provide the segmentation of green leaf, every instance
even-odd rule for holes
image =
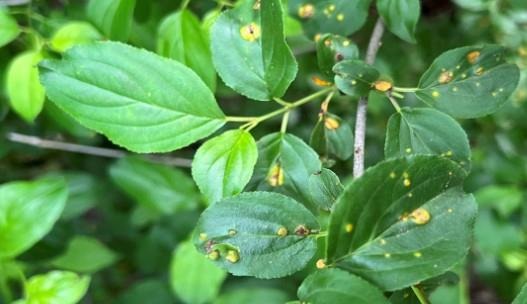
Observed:
[[[192,165],[192,175],[198,186],[207,199],[209,203],[213,203],[225,197],[231,196],[240,193],[250,180],[257,160],[258,154],[257,146],[255,141],[249,132],[239,129],[225,132],[225,133],[208,141],[201,146],[196,153]]]
[[[343,60],[355,59],[359,59],[359,51],[357,45],[347,38],[337,35],[328,34],[323,36],[318,40],[316,45],[318,66],[323,75],[327,81],[333,81],[334,75],[333,70],[333,66],[337,63]]]
[[[263,287],[241,287],[234,290],[223,293],[212,303],[217,304],[227,304],[240,303],[263,304],[283,304],[290,298],[287,294],[281,290]]]
[[[87,291],[90,283],[90,277],[86,276],[79,276],[73,272],[59,271],[52,271],[45,274],[32,276],[25,285],[26,303],[30,304],[37,303],[50,303],[73,304],[77,303],[83,298]]]
[[[177,296],[186,303],[191,304],[196,304],[207,303],[216,298],[220,288],[226,276],[226,272],[218,267],[204,256],[198,252],[191,242],[184,242],[179,245],[174,253],[170,269],[170,279],[172,287]]]
[[[199,198],[193,182],[184,172],[159,164],[155,164],[136,158],[129,157],[120,160],[110,167],[110,175],[113,182],[121,189],[139,204],[160,215],[170,215],[180,211],[192,209],[196,207]]]
[[[504,105],[519,83],[519,69],[515,64],[506,64],[506,49],[497,45],[485,45],[483,46],[469,46],[450,50],[437,57],[429,68],[421,78],[416,96],[427,104],[458,118],[474,118],[484,116],[495,112]]]
[[[322,165],[315,151],[310,147],[301,139],[291,134],[277,133],[272,133],[261,138],[258,142],[258,158],[250,188],[259,190],[279,192],[287,195],[304,204],[309,208],[313,208],[309,186],[309,179],[311,175],[320,172]]]
[[[480,206],[493,207],[498,212],[501,217],[505,219],[512,215],[521,207],[524,200],[524,196],[522,190],[516,186],[505,186],[491,185],[480,189],[475,194],[476,200]]]
[[[330,220],[327,251],[328,263],[350,271],[376,284],[384,290],[398,290],[443,273],[462,259],[466,254],[470,245],[473,224],[477,209],[473,197],[461,192],[460,187],[466,175],[465,171],[452,161],[438,156],[415,156],[413,157],[389,160],[367,170],[363,176],[351,182],[345,189],[336,204]]]
[[[99,42],[94,44],[78,46],[67,51],[62,60],[47,60],[41,63],[41,79],[51,100],[63,110],[75,118],[83,125],[104,134],[115,143],[135,152],[145,153],[154,152],[167,152],[184,147],[211,134],[225,124],[224,115],[218,106],[211,91],[192,70],[179,63],[124,44],[113,42]]]
[[[84,127],[79,122],[56,106],[53,102],[46,102],[44,108],[44,113],[49,120],[51,120],[52,124],[61,130],[76,137],[85,138],[93,138],[97,136],[95,132]]]
[[[313,130],[310,139],[310,145],[321,155],[327,158],[334,156],[342,160],[347,160],[352,156],[354,149],[354,135],[350,126],[339,117],[333,114],[327,112],[320,115],[320,119]]]
[[[63,179],[57,178],[43,178],[30,182],[11,182],[0,186],[0,258],[13,258],[31,247],[51,230],[64,208],[68,193]]]
[[[203,30],[199,19],[190,10],[183,10],[170,15],[164,19],[158,29],[157,50],[158,54],[174,59],[184,64],[196,72],[213,92],[216,87],[216,72],[213,66],[211,53],[209,43],[208,33]]]
[[[92,22],[110,39],[126,42],[128,39],[132,25],[135,6],[136,4],[136,0],[90,0],[87,5],[87,17]]]
[[[465,170],[470,171],[470,148],[468,139],[466,134],[457,121],[445,114],[434,109],[426,108],[402,108],[399,112],[392,115],[388,123],[385,145],[385,158],[402,157],[417,154],[435,154],[447,157],[460,164]]]
[[[419,20],[421,9],[419,0],[407,0],[403,1],[395,0],[377,0],[377,9],[385,24],[389,30],[400,38],[411,43],[415,43],[415,37],[414,35],[417,24]]]
[[[336,34],[343,36],[347,36],[359,30],[364,24],[368,16],[371,0],[320,0],[316,1],[308,0],[289,0],[289,10],[291,14],[301,21],[305,32],[311,38],[316,38],[317,34],[329,33]]]
[[[236,7],[223,13],[214,24],[211,33],[213,58],[215,66],[220,76],[227,85],[239,93],[252,99],[264,101],[270,100],[274,97],[282,97],[296,75],[298,68],[295,58],[285,41],[282,8],[279,0],[273,0],[261,1],[258,9],[254,1],[244,0]]]
[[[524,284],[520,292],[516,297],[512,303],[513,304],[522,304],[527,302],[527,284]]]
[[[0,7],[0,48],[6,45],[15,39],[19,35],[20,29],[18,25],[16,20],[11,16],[7,10]]]
[[[315,217],[303,206],[291,198],[277,193],[265,192],[247,192],[233,197],[227,198],[212,205],[203,212],[197,225],[194,242],[200,252],[204,253],[218,265],[235,275],[270,279],[287,276],[304,268],[314,255],[316,251],[316,241],[311,233],[317,232],[320,227]]]
[[[6,88],[11,107],[18,115],[28,122],[32,122],[38,115],[41,111],[43,107],[45,99],[45,91],[39,81],[39,77],[37,65],[43,56],[37,51],[27,51],[16,56],[11,62],[7,71]]]
[[[319,206],[322,210],[330,210],[337,199],[343,191],[343,186],[340,181],[338,177],[335,173],[328,169],[322,167],[321,171],[310,176],[309,181],[309,187],[311,195],[312,201],[315,205]]]
[[[389,303],[379,288],[369,283],[363,279],[340,269],[325,269],[315,272],[306,278],[298,289],[298,297],[303,302],[322,304],[343,304],[347,303],[360,304],[387,304]]]
[[[95,176],[90,174],[77,172],[61,173],[61,175],[65,178],[67,184],[69,195],[64,209],[61,216],[61,219],[70,220],[83,214],[88,210],[96,206],[99,202],[104,200],[104,194],[102,184]],[[51,174],[48,176],[55,176],[55,174]]]
[[[340,62],[334,66],[333,70],[336,75],[335,78],[335,83],[338,89],[348,95],[354,97],[358,97],[367,96],[372,89],[374,84],[380,77],[380,73],[373,67],[360,60],[347,60]]]
[[[89,23],[80,21],[72,21],[65,24],[58,29],[53,35],[50,42],[50,45],[52,49],[58,52],[64,52],[68,49],[76,45],[89,43],[98,40],[102,38],[101,34]]]
[[[116,261],[118,257],[112,250],[108,249],[105,245],[94,238],[79,235],[73,238],[68,245],[66,252],[52,261],[51,265],[57,268],[82,273],[94,273],[111,265]]]
[[[158,279],[146,279],[133,284],[124,291],[114,303],[115,304],[133,304],[156,303],[174,303],[174,297],[165,278],[160,278]]]

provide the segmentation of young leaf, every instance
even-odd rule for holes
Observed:
[[[209,135],[225,124],[224,115],[218,106],[211,91],[193,71],[178,62],[163,58],[149,52],[116,42],[99,42],[94,44],[78,46],[67,51],[62,60],[47,60],[41,63],[41,80],[45,87],[49,98],[63,110],[75,118],[85,126],[104,134],[115,143],[135,152],[145,153],[154,152],[166,152],[181,148]]]
[[[318,40],[316,45],[317,53],[317,59],[319,68],[326,80],[332,82],[334,77],[333,66],[340,61],[359,58],[359,51],[357,45],[355,44],[348,38],[336,35],[327,34],[323,36]]]
[[[13,258],[28,249],[48,233],[60,216],[65,204],[68,195],[67,188],[62,178],[44,178],[30,182],[11,182],[0,186],[0,258]]]
[[[326,112],[320,116],[320,118],[313,131],[310,138],[310,144],[318,153],[326,158],[334,156],[342,160],[348,160],[353,154],[354,135],[349,124],[344,121],[338,116]]]
[[[41,111],[43,107],[45,99],[45,91],[39,81],[39,77],[37,65],[43,56],[37,51],[27,51],[15,57],[8,67],[6,88],[11,107],[15,112],[28,122],[32,122],[38,115]]]
[[[221,135],[210,140],[203,144],[198,150],[192,164],[192,175],[198,186],[207,199],[209,203],[213,203],[225,197],[231,196],[240,193],[250,180],[257,160],[258,154],[256,143],[250,133],[240,129],[225,132]]]
[[[311,194],[312,202],[319,207],[324,210],[330,210],[338,197],[339,197],[343,190],[343,186],[340,181],[338,177],[335,173],[328,169],[324,168],[318,173],[311,175],[309,179],[309,187]]]
[[[506,49],[496,45],[485,45],[483,46],[470,46],[454,49],[446,52],[436,58],[430,67],[420,79],[419,88],[416,92],[416,96],[427,104],[458,118],[476,118],[493,113],[503,106],[518,84],[519,80],[519,69],[515,64],[506,64]]]
[[[125,42],[127,41],[131,30],[136,0],[90,0],[87,5],[87,15],[90,21],[94,23],[110,40],[117,40]]]
[[[434,109],[426,108],[403,108],[397,113],[393,114],[388,123],[385,147],[385,158],[400,157],[417,154],[435,154],[447,157],[457,162],[468,171],[470,170],[470,147],[466,133],[456,121],[448,115]]]
[[[118,256],[112,250],[108,249],[105,245],[94,238],[79,235],[73,238],[70,242],[67,249],[63,254],[56,258],[51,263],[51,265],[57,268],[82,273],[94,273],[113,264],[117,260]]]
[[[76,45],[88,43],[99,40],[103,37],[101,35],[90,23],[78,21],[73,21],[66,24],[61,27],[54,33],[52,39],[51,37],[50,45],[52,49],[58,52],[64,52],[68,49]]]
[[[15,39],[20,33],[20,29],[16,21],[9,13],[6,9],[0,7],[0,48],[6,45]]]
[[[473,197],[465,194],[459,189],[467,173],[457,165],[448,159],[435,156],[416,156],[386,161],[368,170],[364,175],[347,186],[337,202],[330,221],[327,252],[328,262],[357,274],[376,284],[384,290],[397,290],[441,274],[458,262],[466,255],[471,241],[472,228],[476,212],[476,206]]]
[[[527,284],[524,284],[520,292],[516,297],[512,303],[513,304],[522,304],[527,302]]]
[[[307,277],[302,283],[298,290],[298,296],[301,301],[306,303],[329,304],[345,304],[349,303],[358,304],[389,304],[389,302],[384,296],[382,291],[377,287],[369,283],[363,279],[345,271],[338,269],[331,269],[327,268],[316,272]]]
[[[420,16],[421,9],[419,0],[407,0],[403,1],[395,0],[377,0],[376,5],[377,5],[377,9],[388,29],[400,38],[411,43],[415,43],[415,39],[414,32]]]
[[[177,296],[186,303],[191,304],[196,304],[207,303],[216,298],[223,282],[226,277],[226,272],[218,267],[206,257],[199,253],[190,241],[186,241],[179,245],[173,255],[170,270],[170,280],[172,288]]]
[[[289,10],[291,14],[301,21],[305,31],[309,38],[316,38],[317,34],[326,33],[337,34],[343,36],[347,36],[357,31],[363,26],[366,21],[371,0],[320,0],[316,1],[308,0],[289,0]]]
[[[198,200],[197,191],[193,182],[186,174],[176,169],[158,164],[149,163],[138,158],[123,158],[110,167],[110,174],[113,181],[126,193],[140,204],[146,207],[150,210],[160,215],[169,215],[179,211],[192,209],[196,207]]]
[[[358,97],[367,96],[374,86],[375,81],[379,80],[380,73],[373,67],[360,60],[346,60],[338,63],[334,66],[333,70],[336,75],[335,78],[335,83],[338,89],[348,95],[354,97]]]
[[[212,41],[212,50],[214,63],[219,74],[225,83],[236,91],[252,99],[264,101],[270,100],[274,97],[282,97],[295,77],[298,69],[296,61],[289,47],[285,42],[283,20],[283,14],[280,0],[269,0],[257,2],[250,0],[244,0],[236,7],[223,13],[217,20],[213,26],[211,35]]]
[[[213,66],[212,59],[212,55],[210,50],[208,34],[202,28],[199,20],[190,10],[182,10],[166,17],[162,22],[158,30],[157,49],[157,53],[163,56],[171,58],[184,64],[196,72],[212,91],[215,91],[216,83],[216,72]]]
[[[278,133],[274,133],[265,136],[258,141],[258,158],[250,188],[261,190],[280,192],[287,195],[304,204],[309,208],[313,208],[309,186],[309,179],[311,175],[320,172],[322,165],[315,151],[310,147],[301,139],[291,134]]]
[[[79,276],[73,272],[59,271],[52,271],[46,274],[32,276],[25,285],[25,293],[26,297],[24,303],[50,303],[73,304],[77,303],[83,298],[87,291],[90,283],[90,277],[86,276]]]
[[[227,198],[212,205],[203,212],[197,225],[194,242],[200,252],[207,254],[210,259],[234,275],[243,276],[251,276],[268,279],[287,276],[304,268],[314,255],[316,251],[316,239],[310,234],[319,230],[319,225],[315,217],[303,206],[291,198],[277,193],[265,192],[247,192],[233,197]]]

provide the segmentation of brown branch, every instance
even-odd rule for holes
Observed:
[[[59,141],[48,140],[33,136],[26,135],[18,133],[11,132],[6,135],[7,139],[12,142],[28,145],[44,149],[63,151],[81,154],[90,155],[108,158],[122,158],[130,154],[122,150],[103,148],[76,144]],[[154,162],[179,167],[191,167],[191,160],[182,158],[167,157],[159,156],[153,156],[149,155],[148,159]]]
[[[365,136],[366,130],[366,118],[368,97],[362,97],[359,99],[356,116],[355,135],[354,152],[353,175],[356,178],[360,177],[364,171]],[[373,64],[375,61],[377,53],[381,45],[381,41],[384,31],[384,25],[380,17],[376,23],[369,42],[366,57],[366,64]]]

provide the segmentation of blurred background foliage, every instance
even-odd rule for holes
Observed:
[[[34,124],[27,123],[10,110],[4,83],[7,66],[16,55],[31,47],[37,40],[44,43],[45,56],[58,56],[51,49],[50,39],[59,28],[72,21],[91,22],[86,13],[86,1],[68,0],[40,0],[28,5],[12,6],[9,10],[26,30],[12,43],[0,49],[0,182],[31,179],[44,175],[65,175],[70,189],[70,197],[62,218],[48,235],[18,259],[28,274],[56,268],[92,274],[92,282],[85,303],[178,303],[186,299],[184,294],[176,294],[170,285],[188,274],[171,263],[174,253],[182,249],[204,205],[185,165],[179,168],[164,164],[153,164],[137,158],[119,160],[34,147],[10,141],[8,137],[13,132],[59,141],[117,149],[102,137],[82,127],[48,101]],[[497,114],[479,119],[461,122],[469,136],[473,155],[472,173],[466,183],[466,191],[475,193],[480,207],[475,230],[474,246],[464,264],[458,266],[459,282],[436,290],[431,296],[432,303],[509,303],[527,278],[527,10],[527,0],[462,0],[448,1],[422,0],[422,17],[418,25],[417,44],[408,44],[389,33],[385,35],[376,66],[400,86],[415,86],[421,74],[436,56],[448,49],[472,44],[497,43],[505,45],[510,51],[510,60],[521,68],[521,83],[510,102]],[[265,281],[227,276],[217,297],[207,286],[195,286],[213,294],[216,303],[279,303],[295,298],[296,288],[307,273],[301,272],[289,278]],[[158,28],[164,17],[178,10],[180,2],[172,0],[137,0],[129,40],[130,44],[155,51]],[[299,75],[284,99],[291,100],[306,95],[315,88],[311,78],[317,71],[314,43],[302,35],[300,26],[291,18],[287,23],[288,40],[300,64]],[[366,158],[368,166],[383,159],[383,147],[387,121],[394,110],[384,96],[372,93],[369,103]],[[277,109],[275,104],[249,101],[234,93],[219,81],[216,96],[227,115],[254,115]],[[292,113],[288,130],[307,141],[318,118],[318,105],[311,104]],[[332,105],[332,110],[353,126],[356,100],[340,96]],[[224,1],[193,0],[188,7],[201,18],[210,19],[211,14]],[[351,38],[358,44],[363,56],[375,18],[373,9],[368,24]],[[256,139],[279,129],[280,121],[274,120],[254,129]],[[351,176],[352,160],[336,163],[333,168],[344,181]],[[191,159],[198,145],[194,145],[167,156]],[[401,104],[418,104],[415,98],[409,94]]]

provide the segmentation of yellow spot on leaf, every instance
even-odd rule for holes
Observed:
[[[305,4],[300,7],[299,6],[298,14],[300,18],[307,19],[313,17],[313,16],[315,13],[315,8],[313,4]]]
[[[231,236],[233,236],[237,234],[237,231],[234,229],[229,229],[228,231],[228,235]]]
[[[309,229],[304,225],[298,225],[295,229],[295,234],[299,236],[306,236],[310,233],[310,229]]]
[[[259,25],[254,22],[244,26],[240,29],[240,33],[242,38],[243,39],[250,42],[253,42],[258,39],[261,35],[261,29]]]
[[[480,56],[480,52],[478,51],[473,51],[469,53],[468,52],[467,56],[466,56],[469,63],[472,64],[476,63]]]
[[[352,85],[356,85],[357,83],[357,81],[356,80],[352,80],[351,83]]]
[[[333,83],[320,78],[321,77],[315,76],[313,76],[312,79],[313,83],[318,86],[323,87],[328,87],[332,85],[333,85]]]
[[[335,130],[339,128],[340,127],[340,123],[335,119],[330,117],[326,117],[324,121],[325,128],[329,130]]]
[[[287,228],[283,227],[280,227],[277,231],[277,235],[281,237],[285,237],[288,233],[288,232]]]
[[[342,14],[338,14],[337,16],[337,20],[339,21],[343,21],[345,18],[346,17]]]
[[[415,223],[419,225],[423,225],[429,222],[431,217],[430,213],[425,209],[423,208],[419,208],[415,210],[410,214],[410,219]]]
[[[321,36],[320,32],[319,34],[318,32],[314,37],[315,42],[318,42],[320,40]]]
[[[326,267],[326,263],[325,263],[324,259],[319,259],[318,261],[317,259],[316,265],[317,269],[322,269]]]
[[[390,258],[391,256],[391,254],[389,253],[385,253],[384,256],[386,258]]]
[[[412,150],[411,148],[407,148],[406,147],[405,152],[409,154],[410,152],[411,154]]]
[[[256,10],[260,10],[261,6],[261,0],[256,0],[253,6],[253,9]]]
[[[219,252],[217,250],[215,250],[211,252],[206,256],[211,260],[217,260],[219,257]]]
[[[453,209],[452,208],[448,208],[447,212],[448,211],[450,213],[454,212],[453,211]]]
[[[239,255],[238,251],[234,250],[228,250],[225,259],[230,262],[233,263],[234,263],[238,262],[240,258]]]
[[[354,227],[353,224],[350,223],[346,224],[345,229],[345,230],[347,233],[351,233],[352,232]]]
[[[482,67],[480,67],[476,69],[475,74],[479,76],[483,74],[484,72],[484,68]]]
[[[436,98],[440,96],[440,93],[437,91],[433,91],[432,94],[432,96]]]
[[[453,92],[457,92],[458,91],[458,87],[453,87],[452,90]]]
[[[411,198],[412,196],[413,198],[413,194],[411,191],[410,194],[409,192],[407,196]]]
[[[404,186],[406,187],[410,187],[411,185],[411,180],[409,178],[405,178],[403,181]]]
[[[380,241],[381,245],[385,245],[386,244],[386,240],[384,239],[380,239]]]
[[[396,173],[395,172],[391,172],[389,176],[391,176],[389,177],[393,179],[396,178]]]
[[[350,40],[344,40],[342,43],[343,46],[346,47],[350,45],[351,44]]]
[[[439,83],[442,84],[449,83],[453,78],[453,73],[450,71],[446,71],[441,73],[438,79]]]
[[[267,179],[268,183],[273,187],[277,187],[283,185],[284,183],[284,174],[283,170],[279,164],[275,164],[271,169],[269,172]]]
[[[415,252],[413,255],[418,258],[422,257],[422,253],[420,252]]]
[[[328,10],[332,12],[333,11],[335,11],[336,7],[336,5],[332,4],[329,6],[328,5]]]
[[[199,239],[202,241],[206,241],[207,239],[207,234],[205,233],[200,233],[199,235]]]
[[[393,85],[391,82],[383,80],[379,80],[374,83],[374,86],[376,90],[381,92],[385,92],[391,89]]]
[[[453,154],[452,150],[448,150],[446,153],[447,158],[448,157],[451,157]]]

